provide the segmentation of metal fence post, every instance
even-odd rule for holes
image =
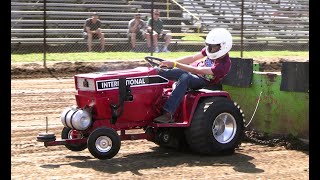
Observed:
[[[45,68],[46,66],[46,54],[47,48],[46,44],[47,46],[46,39],[46,0],[44,0],[44,8],[43,12],[44,10],[43,17],[44,15],[43,19],[44,17],[43,28],[43,33],[44,37],[43,42],[43,52],[44,54],[43,53],[44,57],[43,55],[44,64],[43,64]]]

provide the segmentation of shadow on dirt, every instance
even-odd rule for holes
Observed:
[[[103,172],[115,174],[120,172],[124,172],[129,171],[137,175],[143,175],[138,171],[148,169],[154,169],[166,167],[171,167],[173,168],[179,166],[193,167],[210,166],[231,166],[236,171],[246,173],[260,173],[264,172],[264,170],[257,168],[254,164],[250,162],[253,158],[253,157],[240,153],[236,153],[232,155],[224,156],[206,156],[197,154],[187,153],[178,152],[173,150],[168,149],[164,149],[160,147],[156,147],[152,149],[153,151],[149,152],[134,154],[125,155],[120,157],[115,157],[111,159],[105,160],[99,160],[92,157],[86,156],[67,156],[67,158],[78,160],[82,161],[74,162],[66,164],[44,165],[41,167],[46,168],[50,168],[59,166],[64,165],[69,165],[74,166],[78,168],[88,168]]]
[[[255,164],[250,162],[254,159],[251,155],[244,154],[238,151],[231,155],[218,156],[213,156],[201,155],[187,151],[183,152],[168,148],[158,147],[153,147],[150,152],[145,152],[133,154],[123,154],[107,160],[100,160],[90,156],[67,156],[65,157],[73,161],[69,163],[57,164],[46,164],[41,166],[42,168],[51,169],[59,168],[64,165],[70,165],[79,168],[89,168],[101,172],[114,174],[129,171],[136,175],[140,176],[144,175],[139,171],[145,170],[170,167],[168,168],[183,167],[198,167],[215,166],[219,167],[226,166],[233,168],[235,171],[245,173],[263,173],[265,170],[257,168]],[[309,145],[304,143],[296,137],[289,135],[269,135],[253,131],[245,131],[244,142],[248,142],[271,147],[281,146],[291,150],[299,150],[309,155]]]
[[[233,168],[235,171],[245,173],[263,173],[265,170],[257,168],[255,164],[251,163],[254,157],[241,153],[241,150],[231,155],[218,155],[214,156],[202,155],[188,151],[178,151],[170,148],[156,147],[152,147],[150,152],[145,152],[133,154],[126,154],[122,153],[112,159],[102,160],[97,159],[91,156],[65,156],[65,158],[69,159],[73,162],[60,164],[49,164],[41,165],[42,168],[49,169],[54,169],[59,168],[64,165],[70,165],[78,168],[93,169],[100,172],[115,174],[129,171],[138,176],[142,176],[141,170],[146,170],[170,167],[168,168],[183,167],[204,167],[211,166],[221,167],[225,166]],[[256,131],[245,131],[245,136],[243,142],[247,142],[261,145],[271,147],[281,146],[287,149],[301,151],[309,156],[309,145],[303,142],[299,139],[291,135],[269,135],[264,133],[260,133]]]

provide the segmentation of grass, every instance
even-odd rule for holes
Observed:
[[[59,61],[72,61],[70,62],[79,61],[77,62],[86,61],[101,61],[124,60],[143,60],[145,56],[149,56],[152,54],[148,53],[122,52],[106,52],[102,53],[96,52],[77,52],[73,53],[46,53],[46,62]],[[307,58],[309,57],[309,51],[244,51],[243,54],[243,58],[276,57],[294,56],[298,57]],[[43,53],[32,53],[28,54],[11,54],[11,63],[22,62],[43,62],[44,57]],[[195,54],[197,52],[173,52],[169,53],[153,53],[153,56],[164,59],[173,59],[189,55]],[[230,54],[231,57],[241,57],[240,51],[231,51]]]
[[[204,38],[200,36],[194,35],[191,35],[187,36],[180,38],[185,41],[190,41],[203,42],[204,40]]]

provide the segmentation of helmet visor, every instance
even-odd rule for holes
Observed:
[[[210,44],[206,43],[207,49],[208,47],[208,52],[213,53],[214,53],[220,50],[221,49],[221,45],[219,44]]]

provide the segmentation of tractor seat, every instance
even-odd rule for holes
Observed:
[[[203,87],[203,89],[214,90],[222,90],[223,88],[222,89],[222,85],[220,82],[219,84],[211,85],[210,85]]]
[[[213,91],[218,90],[222,91],[223,87],[222,89],[222,85],[220,82],[219,84],[211,85],[206,86],[201,89],[205,89],[212,90]],[[176,83],[175,81],[172,85],[172,90],[176,87]],[[196,89],[188,89],[187,92],[192,91],[198,90]]]

